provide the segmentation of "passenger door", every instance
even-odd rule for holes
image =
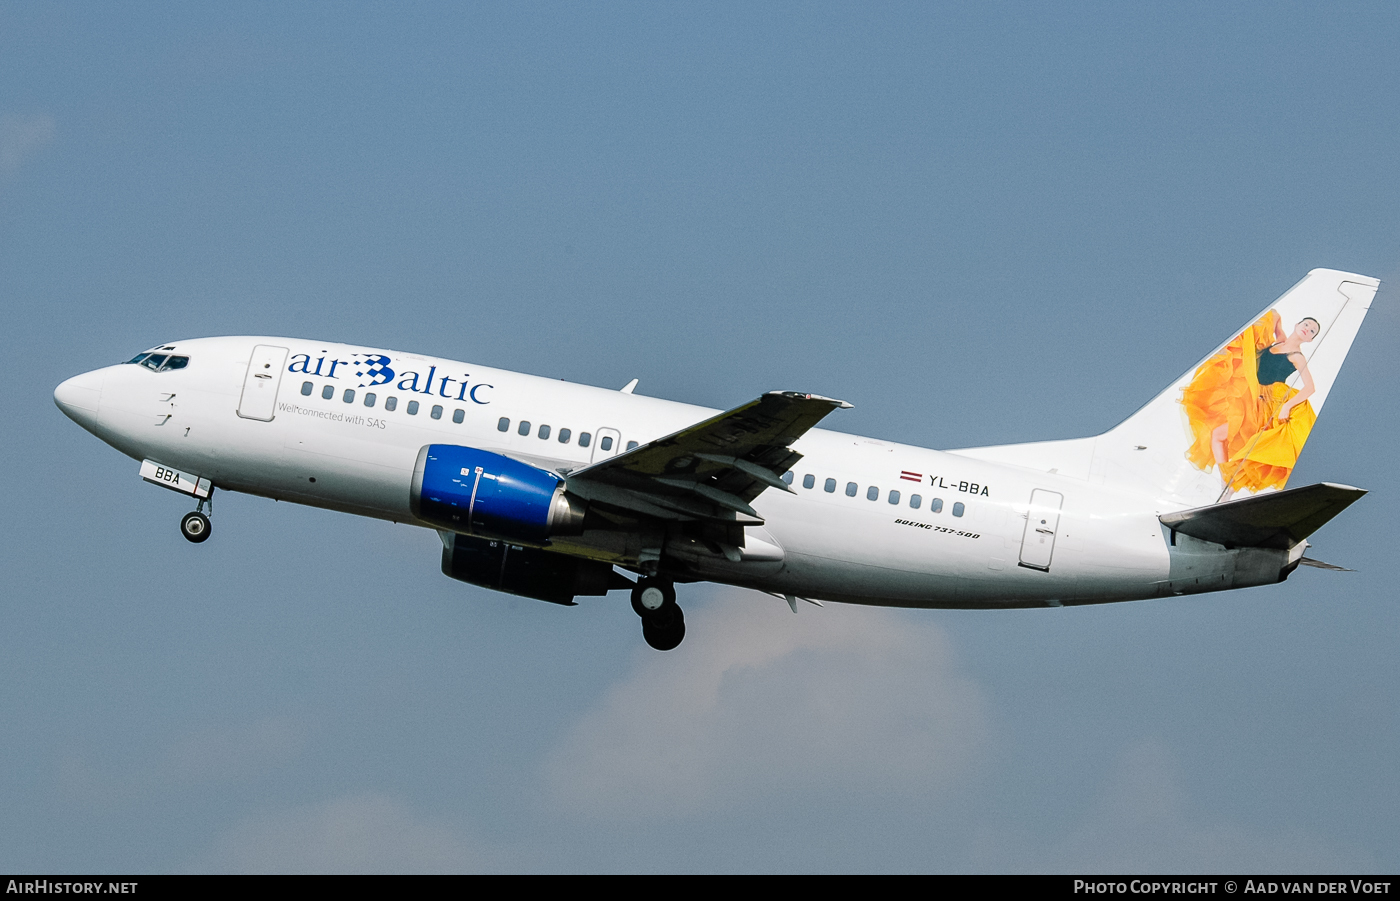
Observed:
[[[241,418],[270,422],[275,416],[275,404],[284,366],[289,352],[287,348],[267,345],[257,345],[253,350],[246,374],[237,414]]]

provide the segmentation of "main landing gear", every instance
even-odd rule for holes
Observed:
[[[676,601],[676,594],[672,581],[653,578],[642,578],[634,586],[631,593],[632,607],[642,620],[643,637],[652,648],[663,651],[672,650],[680,644],[685,634],[684,616]]]
[[[196,510],[186,514],[181,520],[180,527],[181,534],[189,541],[193,543],[200,543],[208,539],[212,528],[210,518],[203,512],[207,499],[199,499]],[[209,510],[212,514],[212,490],[208,501]]]

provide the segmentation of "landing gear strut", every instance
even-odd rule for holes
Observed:
[[[684,616],[677,603],[674,586],[670,581],[654,578],[641,578],[632,589],[631,602],[634,610],[642,620],[643,637],[652,648],[664,651],[673,649],[681,643],[685,634]]]
[[[200,499],[197,506],[196,510],[187,514],[181,519],[180,526],[181,534],[189,541],[193,543],[200,543],[208,539],[212,528],[209,517],[203,512],[206,503],[206,499]],[[208,500],[210,513],[212,513],[212,496]]]

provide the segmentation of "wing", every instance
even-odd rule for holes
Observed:
[[[796,392],[770,392],[748,403],[567,476],[567,490],[590,501],[665,520],[713,520],[757,525],[763,521],[749,503],[768,487],[792,491],[781,478],[802,456],[790,448],[792,444],[833,410],[852,406],[842,401]]]

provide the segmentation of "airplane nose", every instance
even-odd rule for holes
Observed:
[[[82,374],[69,379],[57,386],[54,392],[55,403],[67,416],[85,428],[90,429],[96,425],[99,413],[103,381],[102,373],[97,371]]]

